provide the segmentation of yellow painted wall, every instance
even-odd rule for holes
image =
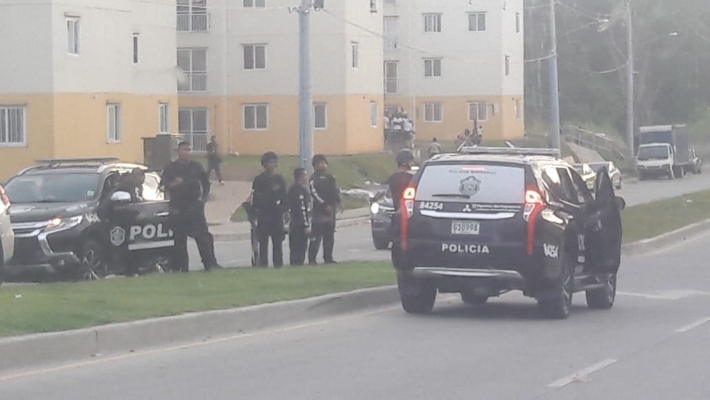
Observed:
[[[170,132],[177,131],[177,116],[178,108],[177,95],[154,96],[127,94],[49,94],[45,95],[0,95],[0,105],[27,105],[26,119],[27,123],[28,146],[23,148],[0,148],[0,181],[9,178],[21,169],[32,165],[35,160],[43,158],[117,157],[123,161],[143,163],[143,137],[151,137],[157,135],[159,128],[159,116],[158,106],[161,101],[170,104]],[[106,106],[108,102],[121,104],[122,138],[121,143],[107,144],[107,117]]]
[[[412,97],[388,96],[385,100],[386,105],[397,105],[402,107],[408,112],[410,117],[416,116],[416,122],[417,140],[428,140],[435,137],[441,140],[453,140],[466,129],[473,129],[473,122],[468,119],[468,102],[484,101],[488,103],[488,120],[479,122],[479,126],[483,126],[484,137],[490,140],[517,139],[524,137],[524,114],[521,109],[521,119],[516,119],[515,112],[515,98],[521,99],[521,105],[523,96],[502,96],[493,97],[489,96],[453,97],[416,97],[416,113],[412,112]],[[425,122],[425,103],[443,103],[443,122]],[[498,112],[493,116],[490,106],[498,103]]]
[[[348,123],[347,150],[347,154],[371,153],[384,151],[384,124],[383,120],[384,110],[384,103],[382,95],[352,95],[348,97],[348,112],[347,117]],[[376,102],[378,106],[377,126],[373,127],[371,123],[371,115],[370,106],[371,102]]]
[[[54,130],[54,122],[51,117],[54,99],[52,95],[40,95],[23,94],[19,95],[0,95],[0,106],[16,105],[26,105],[26,123],[27,147],[0,147],[0,182],[6,181],[20,170],[32,164],[35,160],[52,157],[53,153],[54,139],[52,134]]]
[[[261,154],[267,151],[273,151],[283,155],[296,155],[299,151],[299,102],[297,96],[236,96],[229,99],[222,97],[201,97],[191,96],[180,96],[180,108],[209,108],[209,133],[216,134],[224,152],[228,150],[242,154]],[[374,128],[370,127],[370,99],[378,100],[377,96],[352,95],[350,96],[314,96],[313,103],[327,103],[327,128],[314,130],[314,149],[316,153],[337,154],[351,154],[382,151],[382,127]],[[248,104],[269,104],[268,130],[244,130],[244,106]],[[381,97],[379,109],[383,107]],[[229,139],[231,126],[231,142]]]
[[[159,128],[159,116],[158,107],[160,102],[170,103],[170,131],[177,132],[177,96],[141,95],[119,93],[115,94],[96,93],[98,94],[55,94],[54,116],[56,141],[54,157],[58,158],[91,157],[116,157],[127,162],[143,162],[143,138],[157,136]],[[106,108],[108,103],[116,103],[121,105],[121,129],[122,137],[120,143],[107,143],[107,113]]]

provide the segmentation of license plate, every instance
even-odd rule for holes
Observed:
[[[480,223],[473,221],[453,221],[452,224],[451,231],[453,235],[478,235],[480,232]]]

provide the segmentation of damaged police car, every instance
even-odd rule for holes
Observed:
[[[543,315],[549,318],[564,319],[569,316],[573,293],[585,292],[588,307],[607,310],[614,304],[621,249],[622,230],[620,212],[625,206],[623,199],[616,197],[612,183],[606,170],[599,171],[593,190],[589,190],[585,182],[570,164],[560,159],[558,151],[542,149],[489,148],[463,148],[463,154],[439,155],[426,162],[404,193],[400,214],[396,214],[393,223],[397,239],[393,245],[392,260],[398,275],[398,285],[403,308],[409,313],[424,313],[432,311],[437,293],[461,293],[464,303],[482,305],[490,298],[519,289],[527,296],[535,298]]]
[[[168,225],[169,207],[160,188],[160,176],[141,165],[121,163],[112,158],[95,159],[39,160],[36,165],[20,172],[4,186],[12,204],[10,211],[15,238],[15,255],[6,265],[6,278],[16,280],[47,271],[74,280],[95,280],[109,275],[123,273],[128,265],[138,267],[136,273],[150,272],[161,269],[174,245],[173,234]],[[142,202],[132,203],[130,193],[114,191],[121,178],[137,168],[145,171],[145,181],[142,188]]]

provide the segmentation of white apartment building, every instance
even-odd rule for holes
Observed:
[[[176,38],[175,3],[167,1],[99,0],[0,0],[0,54],[4,55],[0,67],[0,179],[6,179],[17,171],[38,159],[113,156],[128,161],[143,161],[143,138],[177,131]]]
[[[384,0],[385,72],[385,101],[388,110],[404,109],[415,122],[418,139],[444,138],[453,139],[467,128],[472,130],[476,120],[487,139],[510,139],[522,137],[524,133],[524,49],[523,0]]]
[[[179,132],[192,142],[195,149],[203,149],[210,135],[216,135],[225,151],[244,154],[258,154],[270,150],[283,154],[298,154],[299,148],[299,14],[292,9],[300,4],[300,0],[178,0],[177,14],[178,46],[178,66],[185,72],[179,84]],[[382,0],[361,1],[325,0],[325,9],[311,13],[312,72],[315,151],[331,154],[348,154],[380,151],[383,147],[383,81]]]

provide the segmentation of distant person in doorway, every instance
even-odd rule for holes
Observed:
[[[211,136],[211,141],[207,144],[206,148],[208,159],[208,163],[207,174],[209,179],[213,170],[215,171],[218,181],[220,185],[224,185],[221,172],[221,167],[222,159],[219,153],[219,149],[217,141],[216,136]]]

